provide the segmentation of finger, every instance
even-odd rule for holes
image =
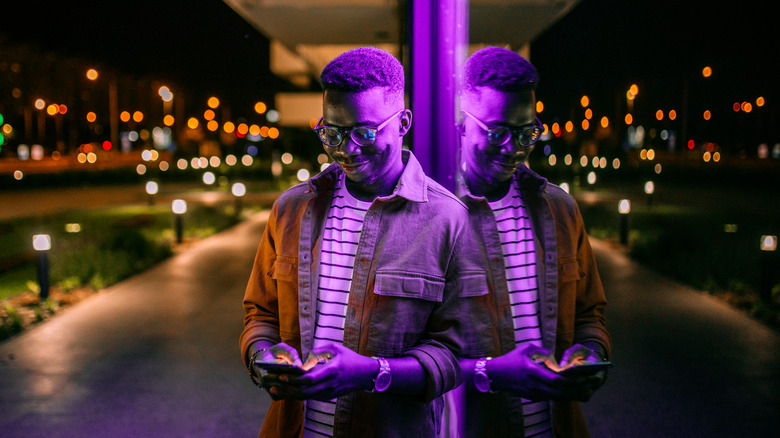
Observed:
[[[339,345],[334,344],[325,344],[314,349],[309,353],[309,357],[315,357],[318,359],[324,359],[329,360],[339,353]]]
[[[269,393],[281,399],[303,399],[302,392],[300,388],[295,386],[285,384],[284,382],[279,384],[275,384],[268,389]]]
[[[589,348],[584,346],[580,344],[576,344],[564,352],[561,363],[565,366],[575,362],[583,362],[588,359],[592,352]]]
[[[523,346],[521,352],[525,355],[531,357],[538,357],[543,358],[552,357],[552,353],[548,350],[540,346],[532,344],[527,345]]]
[[[306,399],[311,399],[323,401],[327,401],[331,400],[336,397],[331,386],[331,385],[320,383],[311,386],[307,386],[301,387],[301,392],[302,396]]]
[[[274,360],[293,364],[301,367],[302,363],[298,354],[297,350],[284,343],[280,343],[271,347],[270,350],[274,357]]]
[[[314,380],[310,376],[306,375],[284,375],[280,376],[280,380],[290,385],[298,386],[298,387],[306,385],[311,385]]]

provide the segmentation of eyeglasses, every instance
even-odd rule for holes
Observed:
[[[345,138],[349,135],[353,142],[361,147],[369,146],[374,144],[377,132],[382,129],[394,118],[405,110],[400,110],[376,127],[364,126],[341,127],[325,126],[319,126],[323,119],[322,116],[314,128],[323,144],[330,147],[337,147],[341,145]]]
[[[502,146],[508,142],[515,136],[518,143],[522,146],[530,147],[538,141],[542,134],[544,129],[542,124],[538,118],[535,118],[535,123],[524,125],[518,127],[498,126],[489,127],[483,122],[470,113],[464,110],[463,112],[474,120],[480,128],[487,131],[488,143],[493,146]]]

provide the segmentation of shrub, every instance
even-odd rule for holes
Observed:
[[[4,310],[6,315],[0,323],[0,339],[4,339],[4,338],[21,331],[23,327],[21,316],[18,313],[17,309],[8,304],[4,304]]]
[[[52,255],[51,262],[51,275],[53,280],[59,284],[63,283],[72,288],[87,280],[93,288],[99,289],[122,280],[164,259],[170,255],[170,248],[163,243],[153,241],[138,230],[123,229],[111,233],[97,245],[85,245],[80,247],[73,245],[65,248]]]

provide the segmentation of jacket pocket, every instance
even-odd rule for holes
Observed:
[[[558,260],[558,274],[560,283],[570,282],[579,280],[582,276],[580,270],[579,263],[576,257],[567,257]]]
[[[293,257],[283,257],[279,256],[274,262],[271,268],[268,272],[267,275],[273,279],[279,281],[294,281],[297,274],[297,260]]]
[[[497,332],[495,327],[496,321],[494,300],[489,293],[487,273],[483,271],[468,271],[462,273],[455,281],[454,288],[459,298],[453,308],[451,318],[458,321],[457,328],[458,341],[456,354],[468,357],[479,357],[489,355],[495,350]]]
[[[442,302],[445,284],[444,279],[433,275],[394,270],[377,272],[374,285],[374,294],[367,339],[367,348],[379,355],[396,356],[420,342],[426,335],[426,327],[432,311],[438,304]]]
[[[436,302],[441,302],[443,298],[444,284],[444,279],[439,277],[398,271],[387,271],[385,272],[377,272],[374,293],[381,296],[394,297],[414,298]]]
[[[460,277],[456,280],[457,284],[456,287],[458,297],[475,297],[489,294],[488,293],[487,274],[483,272],[474,271],[476,272],[468,272],[462,273]]]

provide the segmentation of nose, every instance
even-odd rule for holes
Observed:
[[[350,161],[354,157],[360,154],[360,147],[352,140],[351,136],[348,135],[336,149],[333,154],[339,157],[343,160]]]
[[[506,143],[502,145],[500,150],[501,154],[506,156],[515,157],[521,155],[525,151],[526,147],[520,144],[517,136],[513,135],[511,139]]]

